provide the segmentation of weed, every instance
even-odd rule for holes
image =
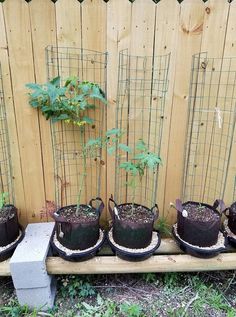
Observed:
[[[121,304],[119,308],[121,313],[125,316],[134,317],[145,317],[145,315],[143,313],[143,309],[140,305],[136,304],[131,304],[126,302],[126,303]]]

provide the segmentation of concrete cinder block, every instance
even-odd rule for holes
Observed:
[[[15,251],[10,261],[10,268],[13,281],[14,285],[16,289],[27,289],[49,287],[50,289],[51,281],[51,277],[47,274],[45,261],[49,250],[50,242],[51,235],[54,227],[54,222],[48,223],[41,223],[29,224],[26,229],[25,236],[23,240],[18,246]]]
[[[49,286],[45,287],[32,288],[24,289],[16,289],[16,292],[18,299],[19,304],[23,306],[23,305],[27,305],[30,309],[38,309],[42,311],[45,311],[53,307],[56,291],[56,284],[55,279],[52,279],[52,283]]]

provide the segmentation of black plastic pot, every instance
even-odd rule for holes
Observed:
[[[177,232],[181,239],[189,243],[189,244],[201,247],[208,247],[216,244],[221,225],[221,213],[216,209],[220,206],[221,212],[225,209],[223,202],[217,199],[212,206],[201,202],[201,206],[204,206],[210,209],[219,216],[218,218],[213,221],[204,221],[194,220],[189,218],[182,215],[182,211],[184,210],[185,205],[190,204],[194,205],[199,206],[199,202],[190,201],[183,203],[178,199],[176,201],[176,207],[178,211],[177,214]]]
[[[94,220],[79,221],[75,223],[68,222],[63,216],[60,216],[61,211],[62,211],[66,208],[71,207],[75,207],[75,205],[68,206],[60,208],[59,210],[52,215],[55,220],[56,224],[55,223],[57,237],[58,241],[64,246],[69,249],[74,250],[84,250],[90,248],[95,245],[99,237],[99,219],[104,206],[103,202],[102,202],[101,198],[97,198],[91,200],[89,204],[98,217]],[[98,208],[94,208],[92,205],[94,201],[99,201],[100,204]],[[83,207],[87,207],[87,205],[80,205]]]
[[[132,249],[138,249],[145,248],[151,243],[152,237],[153,226],[155,221],[158,217],[159,212],[157,204],[150,209],[144,206],[141,206],[149,213],[153,214],[153,218],[151,221],[144,223],[136,223],[132,221],[119,219],[115,213],[113,208],[116,207],[118,211],[118,209],[125,205],[132,205],[127,203],[118,205],[114,201],[111,197],[109,200],[109,210],[112,218],[113,234],[113,239],[118,245],[126,247]],[[111,203],[113,203],[115,207],[111,207]],[[133,204],[136,206],[140,206],[141,205]]]
[[[17,211],[16,207],[13,205],[6,205],[6,207],[11,207],[12,209],[12,217],[1,223],[0,224],[0,247],[2,247],[6,246],[14,241],[15,241],[19,234],[19,225]]]
[[[234,202],[230,207],[226,208],[223,212],[226,216],[228,219],[228,226],[230,230],[233,234],[236,234],[236,202]]]

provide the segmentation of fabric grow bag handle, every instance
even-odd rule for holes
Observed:
[[[223,200],[219,199],[218,199],[216,200],[215,201],[213,205],[213,208],[216,209],[218,208],[218,211],[222,214],[223,212],[224,214],[227,209]]]
[[[108,207],[110,214],[113,220],[114,220],[115,217],[114,210],[113,210],[115,206],[117,208],[118,206],[114,200],[113,197],[113,195],[111,195],[110,199],[109,197]],[[113,209],[111,206],[111,205],[111,201],[114,205]]]
[[[176,210],[182,214],[183,210],[183,208],[182,201],[180,199],[176,199]]]
[[[151,209],[151,211],[154,216],[154,221],[158,219],[159,215],[159,209],[157,204],[155,204]]]
[[[89,203],[89,204],[92,208],[96,209],[96,210],[100,216],[103,210],[105,205],[104,204],[101,198],[99,197],[94,198],[96,199],[91,199]],[[99,201],[100,203],[99,207],[97,208],[94,207],[93,204],[94,201]]]

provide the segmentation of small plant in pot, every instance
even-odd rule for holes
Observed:
[[[132,201],[117,205],[111,196],[109,200],[109,209],[112,219],[112,235],[115,242],[120,246],[131,249],[144,249],[151,243],[154,223],[157,218],[159,213],[157,203],[150,209],[145,206],[135,203],[135,193],[137,186],[141,183],[146,171],[149,169],[155,172],[161,162],[161,158],[156,154],[151,152],[143,140],[139,140],[136,145],[135,150],[135,154],[131,160],[120,164],[119,169],[124,170],[129,180],[126,184],[131,190],[132,194]],[[127,149],[128,153],[132,151],[131,149]],[[113,208],[111,207],[111,203],[113,203]]]
[[[56,222],[56,237],[60,244],[70,250],[85,250],[93,247],[99,239],[100,232],[99,221],[100,215],[104,207],[101,198],[91,199],[89,204],[82,204],[81,201],[82,192],[84,188],[87,174],[87,159],[89,154],[86,144],[85,126],[89,127],[94,125],[94,121],[89,115],[89,111],[96,108],[96,100],[106,104],[105,94],[97,84],[86,81],[80,81],[78,77],[70,77],[64,81],[66,82],[61,88],[60,83],[60,77],[57,77],[47,83],[42,85],[36,84],[29,84],[26,86],[34,91],[30,95],[30,103],[33,107],[41,110],[46,119],[52,119],[53,123],[60,121],[78,126],[79,128],[78,138],[80,138],[81,149],[82,171],[80,178],[77,199],[74,205],[64,206],[56,211],[52,215]],[[96,207],[93,205],[96,200]]]
[[[216,245],[218,241],[221,225],[221,218],[222,212],[225,208],[222,200],[216,200],[212,207],[208,204],[191,201],[189,201],[182,203],[180,199],[177,199],[175,207],[177,211],[177,223],[174,227],[174,235],[176,235],[185,242],[189,244],[194,247],[194,246],[202,248],[210,248]],[[219,206],[220,211],[216,210]],[[174,206],[172,203],[171,205],[173,208]],[[224,240],[222,243],[224,244]]]

